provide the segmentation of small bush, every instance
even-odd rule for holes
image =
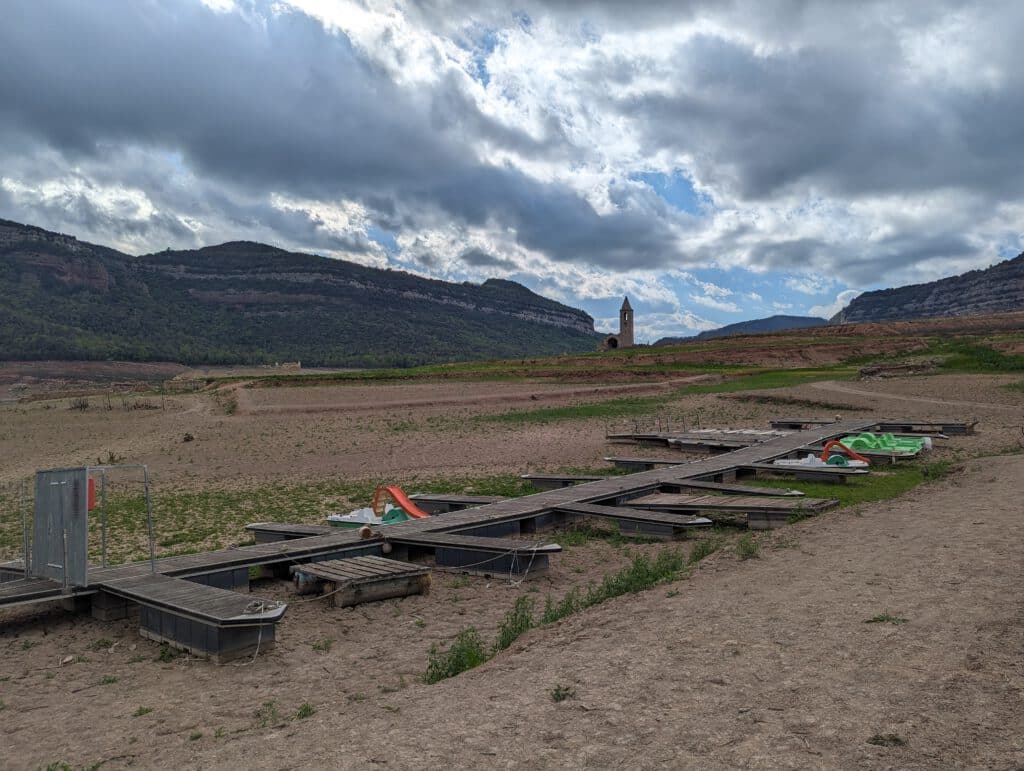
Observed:
[[[712,537],[703,539],[696,542],[691,550],[688,560],[690,564],[696,564],[706,557],[711,555],[721,547],[721,542],[719,538]]]
[[[331,650],[333,643],[333,639],[329,638],[325,638],[313,642],[311,647],[315,651],[327,653]]]
[[[140,706],[133,714],[132,712],[132,717],[140,717],[149,714],[153,712],[153,708]]]
[[[570,698],[574,698],[576,694],[575,689],[569,686],[565,686],[558,684],[548,692],[554,702],[561,702]]]
[[[748,533],[737,542],[735,549],[737,556],[742,560],[760,557],[760,546],[753,536],[754,535]]]
[[[303,720],[308,718],[316,713],[316,709],[310,703],[306,702],[300,706],[296,714],[296,719]]]
[[[81,411],[84,411],[88,409],[90,405],[88,398],[84,397],[76,397],[70,401],[69,409]]]
[[[423,678],[426,683],[431,684],[456,675],[480,665],[489,659],[484,643],[475,627],[468,627],[460,632],[447,651],[440,651],[435,644],[430,650],[428,668]]]
[[[90,643],[89,648],[93,651],[97,651],[109,649],[115,644],[109,638],[100,638]]]
[[[110,675],[106,675],[101,679],[100,684],[103,685],[109,685],[114,684],[118,682],[118,677]]]
[[[166,643],[161,644],[159,653],[157,655],[156,660],[160,662],[167,663],[172,661],[181,655],[181,651],[177,650]]]
[[[259,709],[255,712],[256,723],[259,728],[265,728],[269,726],[275,725],[281,722],[280,714],[275,702],[271,700],[263,703]]]
[[[202,738],[203,735],[202,732],[194,731],[190,734],[189,739],[191,741],[196,741]]]
[[[525,596],[520,596],[515,602],[513,609],[506,614],[499,627],[498,636],[493,649],[495,653],[508,648],[517,638],[534,626],[533,610],[534,604],[533,599]]]

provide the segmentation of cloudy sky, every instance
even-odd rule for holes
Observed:
[[[1024,72],[1018,54],[1024,2],[757,0],[684,1],[533,0],[501,5],[448,0],[5,0],[0,28],[0,215],[136,253],[245,239],[453,280],[511,279],[589,312],[610,330],[623,294],[630,295],[642,341],[780,313],[830,315],[861,290],[925,281],[992,264],[1024,250]]]

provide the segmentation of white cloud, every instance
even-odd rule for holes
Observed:
[[[819,295],[825,293],[835,283],[834,279],[818,275],[809,274],[811,275],[795,276],[787,278],[784,283],[786,287],[798,292],[809,295]]]
[[[808,311],[808,315],[821,317],[829,319],[844,308],[856,297],[862,293],[860,291],[851,289],[840,292],[831,303],[811,307]]]
[[[733,302],[720,300],[714,297],[695,295],[690,294],[689,299],[690,301],[703,306],[724,312],[736,313],[740,312],[740,308]]]

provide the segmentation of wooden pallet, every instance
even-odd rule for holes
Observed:
[[[329,599],[331,606],[346,607],[368,602],[428,593],[430,585],[430,567],[370,556],[358,557],[309,563],[296,567],[294,574],[296,587],[299,593],[308,593],[311,589],[318,590]]]

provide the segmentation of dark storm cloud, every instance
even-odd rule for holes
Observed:
[[[323,230],[261,204],[257,215],[230,200],[270,190],[321,200],[358,199],[380,214],[383,227],[418,225],[422,210],[436,209],[455,223],[516,228],[523,244],[559,261],[584,260],[611,267],[659,263],[670,248],[668,227],[632,211],[601,216],[567,186],[543,184],[520,172],[481,163],[465,150],[469,141],[481,139],[538,157],[567,147],[557,121],[548,121],[549,140],[537,139],[485,117],[449,78],[433,90],[402,89],[356,54],[345,35],[327,33],[317,21],[296,12],[266,17],[256,24],[250,15],[267,6],[251,6],[248,16],[213,13],[195,4],[108,2],[101,14],[93,4],[57,0],[45,3],[20,3],[14,24],[0,25],[0,129],[40,138],[72,163],[118,164],[112,149],[130,145],[180,154],[182,163],[203,180],[207,201],[171,209],[204,212],[215,199],[223,217],[240,225],[256,220],[293,240],[305,238],[311,247],[333,247]],[[169,204],[181,196],[141,168],[127,181],[121,168],[121,181],[142,186],[158,205]],[[403,211],[404,221],[395,222],[394,211]],[[355,243],[346,247],[359,251],[367,245]]]
[[[693,153],[705,179],[731,185],[735,194],[746,200],[765,200],[812,184],[831,194],[850,196],[897,192],[917,192],[946,187],[968,188],[1017,197],[1024,193],[1024,156],[1014,150],[1024,132],[1024,81],[1011,63],[999,91],[952,87],[947,82],[913,83],[898,75],[900,48],[896,39],[869,52],[814,48],[760,56],[745,47],[716,38],[703,37],[680,49],[674,63],[689,85],[677,94],[642,95],[619,101],[618,111],[638,120],[651,152],[668,149]]]
[[[509,270],[514,270],[516,267],[515,263],[510,260],[501,258],[477,248],[466,250],[459,255],[459,260],[468,265],[476,267],[498,267]]]

